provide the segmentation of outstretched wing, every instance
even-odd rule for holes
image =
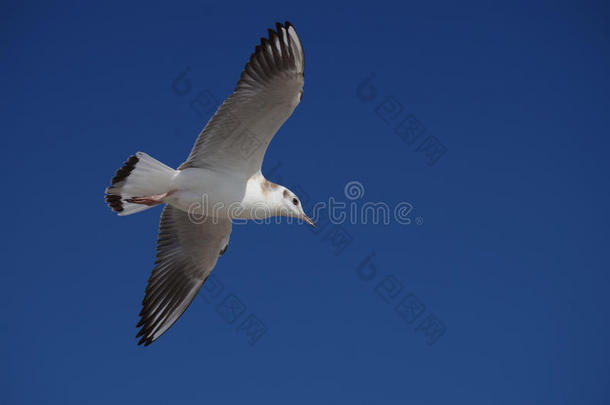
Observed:
[[[157,259],[148,283],[140,314],[141,319],[137,326],[141,328],[136,337],[142,337],[138,344],[149,345],[171,327],[188,307],[213,269],[219,256],[227,247],[231,230],[231,223],[230,219],[208,218],[190,218],[187,213],[167,205],[164,209],[161,216],[157,246]]]
[[[301,100],[304,81],[304,53],[296,32],[290,22],[284,24],[276,23],[276,31],[269,29],[269,38],[263,38],[251,56],[232,95],[224,102],[200,134],[186,162],[181,165],[180,169],[191,167],[223,167],[242,174],[247,178],[259,171],[268,145],[276,132],[292,113]]]

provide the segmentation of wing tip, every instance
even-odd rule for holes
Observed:
[[[145,324],[146,322],[143,316],[136,326],[136,328],[141,328],[136,335],[136,339],[141,338],[136,344],[141,345],[147,346],[154,342],[158,336],[153,335],[150,330]]]
[[[142,337],[138,342],[137,344],[140,345],[144,345],[145,347],[150,345],[154,340],[152,338],[148,337]]]

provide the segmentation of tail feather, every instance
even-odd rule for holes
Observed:
[[[142,198],[153,195],[158,195],[169,192],[171,183],[176,171],[143,152],[138,152],[126,161],[122,167],[118,169],[111,181],[111,186],[106,189],[106,201],[109,207],[120,215],[128,215],[145,210],[153,205],[133,203],[134,199]]]

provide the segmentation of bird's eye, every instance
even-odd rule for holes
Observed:
[[[298,205],[299,202],[298,201],[296,198],[293,198],[292,202],[294,205]]]

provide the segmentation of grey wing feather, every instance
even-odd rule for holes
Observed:
[[[191,167],[224,167],[243,173],[246,178],[260,170],[266,149],[274,135],[281,126],[290,116],[301,100],[304,81],[304,55],[302,45],[292,25],[287,22],[283,25],[278,23],[275,30],[270,29],[268,38],[262,38],[244,69],[233,94],[224,102],[200,134],[186,162],[181,165],[180,169]]]
[[[157,259],[148,283],[140,314],[141,319],[137,326],[141,328],[137,336],[141,338],[138,344],[149,345],[171,327],[188,307],[213,269],[222,250],[226,248],[231,230],[231,221],[227,219],[216,219],[208,218],[202,223],[193,222],[187,213],[167,205],[164,209],[161,216],[157,246]]]

